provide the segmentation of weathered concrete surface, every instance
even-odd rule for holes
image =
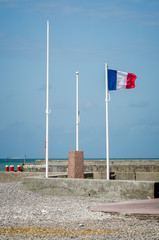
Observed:
[[[159,181],[159,172],[115,172],[116,174],[116,180],[128,180],[126,179],[130,180],[145,181]]]
[[[38,173],[21,172],[0,172],[0,182],[4,183],[15,182],[21,182],[24,177],[33,176],[44,176],[43,172],[42,174]]]
[[[97,197],[106,199],[108,201],[118,201],[134,199],[141,199],[154,198],[156,195],[155,191],[159,191],[159,182],[155,186],[155,182],[147,181],[140,182],[136,181],[112,181],[102,180],[92,179],[94,180],[88,179],[54,179],[48,178],[48,179],[40,177],[29,177],[23,179],[23,185],[24,189],[35,191],[50,195],[57,196],[72,196]]]
[[[45,173],[37,172],[0,172],[0,181],[1,183],[18,182],[22,182],[22,179],[26,177],[32,177],[36,176],[45,177]],[[54,172],[49,174],[49,178],[67,178],[67,173],[65,172]],[[91,178],[92,180],[93,176],[93,173],[86,172],[85,174],[84,172],[84,178]]]
[[[146,181],[159,181],[159,172],[115,172],[115,177],[116,175],[115,179],[118,180],[129,180]],[[106,173],[104,172],[93,172],[93,175],[94,179],[106,179]]]
[[[159,159],[113,159],[110,160],[110,165],[114,166],[121,165],[134,165],[138,166],[143,165],[159,165]],[[102,159],[97,159],[99,160],[92,159],[86,160],[84,159],[85,166],[86,165],[104,165],[106,164],[106,160]],[[49,160],[49,165],[68,165],[68,161],[67,159],[65,159],[60,160]],[[36,165],[45,165],[45,160],[36,160]]]
[[[116,174],[116,180],[136,180],[136,173],[132,172],[115,172]]]
[[[159,181],[159,172],[136,172],[136,180],[139,181],[145,180],[146,181]]]

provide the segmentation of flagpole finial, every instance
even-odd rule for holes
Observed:
[[[80,74],[78,73],[80,72],[76,72],[76,75]]]

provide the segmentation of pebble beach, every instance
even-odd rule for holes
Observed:
[[[102,204],[105,200],[87,197],[56,197],[44,195],[34,192],[23,190],[21,182],[15,183],[0,183],[0,239],[6,240],[10,239],[49,239],[117,239],[159,239],[159,217],[147,216],[130,216],[126,214],[122,215],[97,212],[92,212],[90,207]]]

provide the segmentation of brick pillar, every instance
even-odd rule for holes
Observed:
[[[69,155],[68,168],[68,178],[84,178],[84,166],[83,151],[69,151]]]

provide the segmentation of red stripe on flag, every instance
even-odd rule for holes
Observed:
[[[128,73],[127,78],[126,84],[127,82],[126,89],[136,88],[135,87],[135,81],[137,77],[136,75],[132,73]]]

